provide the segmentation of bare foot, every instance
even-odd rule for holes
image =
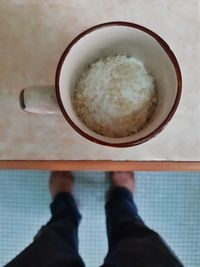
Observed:
[[[133,193],[135,190],[135,177],[133,172],[113,171],[115,172],[111,172],[110,175],[111,185],[113,186],[117,186],[124,187],[131,191]]]
[[[52,171],[50,177],[49,183],[49,187],[53,200],[57,194],[61,192],[67,192],[71,193],[73,189],[74,182],[74,178],[71,172],[69,171]]]

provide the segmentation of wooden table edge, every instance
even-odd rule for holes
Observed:
[[[137,171],[200,171],[200,161],[90,161],[58,160],[0,160],[0,169],[11,169],[34,170],[74,170],[72,171],[79,170],[94,170],[99,171],[97,170],[106,171],[117,170],[121,171],[125,170],[130,171],[128,170]]]

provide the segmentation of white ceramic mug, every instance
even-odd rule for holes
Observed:
[[[145,27],[135,24],[127,22],[110,22],[95,26],[81,33],[67,46],[58,63],[55,80],[55,85],[51,86],[33,86],[22,90],[20,94],[20,104],[23,110],[28,112],[40,114],[58,114],[62,112],[67,122],[80,134],[91,141],[99,144],[116,147],[125,147],[137,145],[147,141],[161,131],[173,116],[177,108],[180,99],[182,83],[180,69],[175,56],[165,41],[155,33]],[[89,64],[100,58],[115,55],[124,55],[133,56],[144,63],[147,68],[155,78],[158,91],[158,105],[156,111],[151,120],[145,128],[137,133],[127,137],[117,138],[105,137],[89,129],[78,117],[73,107],[72,102],[73,92],[77,79]]]

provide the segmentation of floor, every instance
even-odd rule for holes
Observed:
[[[135,194],[135,199],[139,209],[140,214],[148,225],[159,232],[173,249],[186,267],[199,267],[200,261],[200,173],[144,172],[136,172],[137,190]],[[37,230],[49,219],[50,215],[48,207],[50,200],[48,189],[48,182],[49,172],[39,171],[0,171],[0,266],[4,265],[30,243]],[[92,267],[99,266],[102,262],[107,250],[107,242],[105,233],[104,202],[104,193],[107,186],[104,172],[75,172],[76,182],[75,193],[83,218],[80,228],[79,236],[80,240],[80,252],[86,263],[87,267]]]

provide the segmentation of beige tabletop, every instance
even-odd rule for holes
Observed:
[[[136,161],[150,160],[173,161],[200,161],[200,57],[200,8],[198,0],[183,1],[179,0],[91,0],[47,0],[43,1],[35,0],[0,0],[0,160],[7,160],[127,160]],[[182,71],[183,79],[183,91],[181,101],[178,109],[172,120],[163,132],[150,141],[136,147],[128,148],[109,148],[91,143],[79,135],[70,127],[62,116],[42,116],[25,113],[19,107],[18,95],[21,89],[28,86],[38,84],[48,85],[54,83],[55,71],[59,57],[67,45],[77,34],[93,25],[114,20],[129,21],[143,25],[153,30],[166,40],[177,57]]]

